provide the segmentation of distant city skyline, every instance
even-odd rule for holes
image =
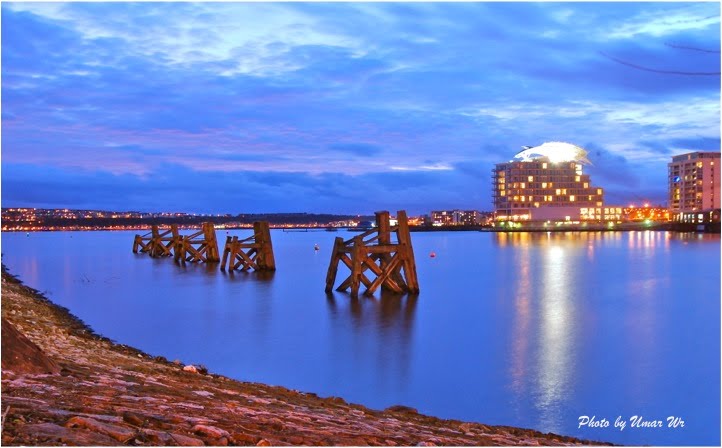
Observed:
[[[348,214],[405,209],[413,216],[440,209],[493,210],[491,176],[495,164],[509,160],[523,147],[561,140],[586,148],[592,165],[585,168],[610,204],[667,203],[667,165],[674,155],[695,151],[720,151],[720,76],[720,4],[709,3],[2,3],[2,206],[109,210],[170,211],[211,214],[293,212]]]

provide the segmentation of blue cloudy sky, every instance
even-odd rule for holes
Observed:
[[[594,184],[605,188],[607,203],[666,202],[666,165],[672,155],[692,150],[720,150],[720,76],[720,54],[720,3],[24,3],[2,2],[2,205],[218,213],[299,211],[366,214],[381,209],[406,209],[415,215],[442,208],[491,210],[491,170],[494,164],[508,160],[524,145],[537,145],[547,141],[567,141],[586,148],[594,165],[588,168]],[[625,64],[686,74],[662,73],[634,68]]]

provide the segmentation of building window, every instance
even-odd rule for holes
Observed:
[[[570,195],[569,198],[570,201],[573,202],[575,201],[575,197],[574,195]]]
[[[529,182],[533,182],[533,176],[528,176],[528,180]]]
[[[542,167],[543,169],[547,169],[547,163],[542,163]]]

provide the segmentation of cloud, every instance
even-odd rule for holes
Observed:
[[[308,174],[249,171],[232,172],[214,171],[198,172],[179,165],[162,165],[155,175],[114,174],[103,169],[91,172],[3,162],[2,192],[4,206],[59,207],[146,211],[167,210],[171,203],[174,210],[195,213],[311,212],[370,213],[378,209],[405,209],[414,214],[426,213],[429,206],[443,207],[447,197],[459,188],[469,188],[476,183],[468,181],[460,182],[447,174],[425,172],[379,172],[356,176],[343,173]],[[459,207],[465,202],[458,199],[453,201]],[[365,188],[359,189],[358,184],[363,184]],[[482,200],[474,191],[473,196]]]
[[[366,157],[373,157],[379,155],[383,151],[381,147],[377,145],[361,143],[335,143],[337,144],[332,144],[328,147],[334,151],[338,151],[348,153],[359,156]]]
[[[646,34],[655,37],[665,36],[686,31],[691,31],[719,26],[720,20],[720,13],[719,4],[709,3],[691,3],[688,4],[665,6],[657,10],[646,10],[619,23],[610,30],[607,35],[611,38],[631,38]]]
[[[719,69],[719,54],[686,50],[669,45],[719,49],[719,4],[585,3],[19,3],[2,4],[2,147],[4,200],[18,201],[108,204],[126,192],[135,190],[131,201],[161,207],[164,202],[147,199],[148,190],[183,197],[188,207],[201,206],[203,194],[167,173],[171,170],[196,183],[228,192],[241,184],[258,197],[246,198],[257,209],[292,206],[329,207],[324,212],[384,203],[389,209],[403,201],[418,208],[489,208],[488,174],[495,163],[508,160],[523,146],[558,140],[599,148],[601,161],[593,166],[594,182],[624,191],[664,191],[668,156],[689,149],[719,147],[719,78],[667,76],[633,69],[601,56],[601,52],[645,66],[703,71]],[[404,193],[391,197],[375,186],[371,196],[354,193],[357,182],[384,184]],[[97,186],[87,198],[80,197],[83,182]],[[59,192],[43,199],[41,190]],[[37,186],[22,191],[22,182]],[[312,204],[303,194],[319,199]]]

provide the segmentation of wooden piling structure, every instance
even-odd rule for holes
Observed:
[[[366,287],[364,294],[372,295],[379,287],[399,293],[417,294],[419,290],[415,261],[406,212],[397,211],[397,225],[392,228],[388,211],[375,212],[377,227],[345,241],[340,236],[335,239],[326,280],[326,291],[331,292],[337,275],[339,262],[345,264],[351,272],[336,290],[344,291],[350,288],[351,297],[357,297],[361,283]],[[373,281],[366,275],[367,271],[376,276]],[[392,242],[392,235],[396,235],[396,243]]]
[[[215,229],[212,222],[204,222],[202,226],[201,230],[191,235],[181,237],[176,239],[174,245],[174,260],[182,262],[197,262],[214,263],[220,261],[218,246]]]
[[[147,253],[152,257],[171,256],[177,241],[180,238],[177,225],[173,223],[167,231],[160,232],[158,225],[152,225],[151,232],[144,235],[135,235],[133,247],[133,254],[138,252]]]
[[[255,271],[276,271],[275,262],[270,233],[269,223],[265,221],[254,222],[254,234],[246,239],[239,240],[237,236],[227,236],[221,263],[221,270],[225,270],[227,263],[229,271],[238,270],[246,271],[252,269]]]

